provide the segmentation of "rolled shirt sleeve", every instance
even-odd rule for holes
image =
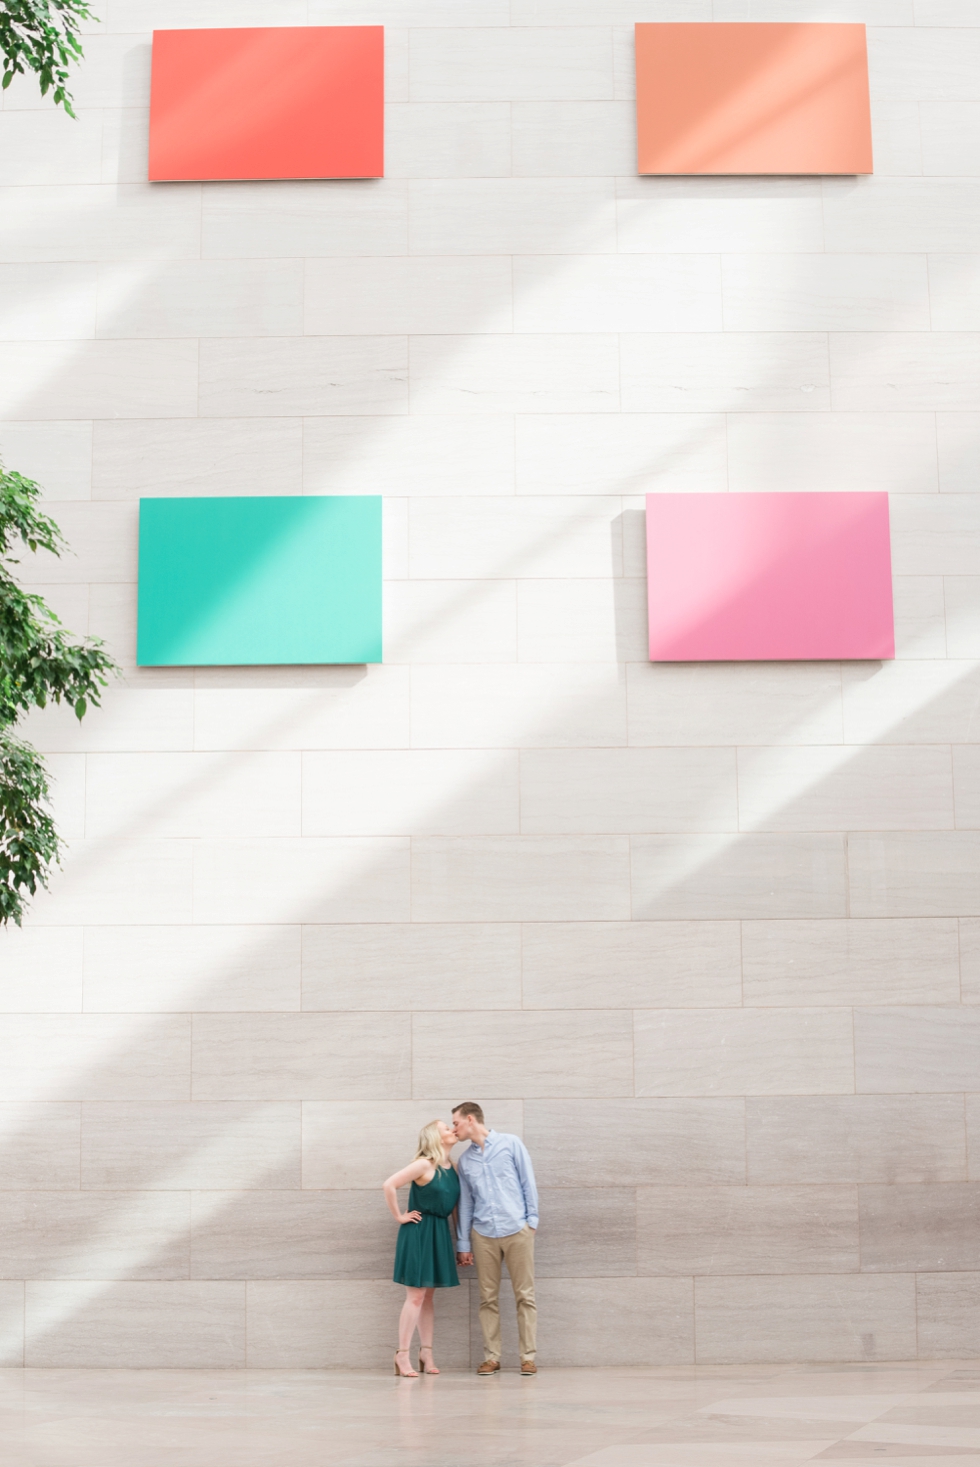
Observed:
[[[457,1238],[458,1252],[463,1253],[470,1252],[470,1234],[474,1209],[473,1194],[462,1165],[457,1167],[460,1185],[460,1197],[458,1207],[457,1228],[458,1234]]]
[[[530,1155],[521,1140],[515,1138],[514,1161],[524,1198],[527,1224],[533,1229],[537,1229],[539,1222],[539,1207],[537,1187]]]

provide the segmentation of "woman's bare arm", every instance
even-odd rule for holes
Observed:
[[[401,1224],[417,1222],[421,1219],[421,1213],[414,1211],[405,1214],[400,1210],[397,1197],[398,1189],[417,1179],[430,1169],[432,1163],[421,1157],[388,1178],[382,1186],[387,1205],[396,1221]]]

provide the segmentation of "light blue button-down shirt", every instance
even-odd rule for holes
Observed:
[[[470,1227],[482,1236],[496,1238],[509,1236],[522,1230],[526,1224],[535,1229],[538,1225],[538,1195],[530,1157],[521,1140],[516,1136],[490,1130],[482,1148],[473,1143],[460,1155],[457,1166],[460,1183],[460,1197],[458,1213],[458,1252],[470,1252]]]

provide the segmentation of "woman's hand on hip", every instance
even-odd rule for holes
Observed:
[[[422,1214],[418,1211],[412,1211],[401,1214],[398,1219],[400,1224],[417,1223],[421,1220]]]

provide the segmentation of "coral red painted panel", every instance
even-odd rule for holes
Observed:
[[[873,172],[866,38],[864,24],[800,23],[704,23],[644,23],[636,25],[638,168],[639,174],[864,174]]]
[[[649,654],[652,661],[887,659],[894,657],[894,642],[888,496],[884,493],[754,493],[746,494],[651,494],[647,498]]]
[[[382,26],[243,28],[155,31],[153,41],[150,125],[149,179],[153,180],[201,180],[380,177],[384,169],[384,32]]]

